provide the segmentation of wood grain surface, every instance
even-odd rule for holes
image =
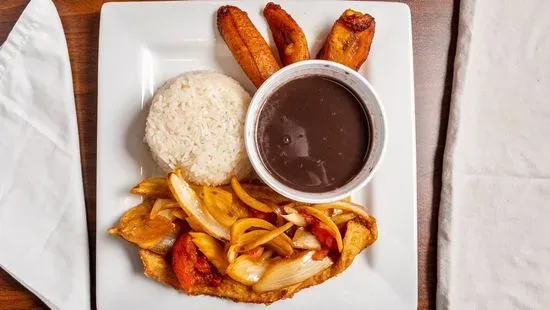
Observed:
[[[419,276],[418,309],[435,309],[437,223],[443,152],[445,140],[452,81],[452,66],[455,52],[458,17],[458,0],[409,0],[404,2],[409,4],[412,12],[416,103],[418,207],[418,270]],[[77,115],[78,119],[90,242],[93,308],[95,309],[95,236],[96,192],[97,64],[99,13],[104,0],[55,0],[54,2],[60,14],[68,44],[73,76]],[[4,271],[0,269],[0,309],[48,309],[43,303]],[[0,0],[0,44],[4,41],[29,0]]]

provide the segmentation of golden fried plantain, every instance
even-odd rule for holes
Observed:
[[[299,61],[306,60],[310,58],[306,37],[302,30],[293,18],[283,9],[279,5],[269,2],[263,10],[263,14],[268,23],[274,40],[278,50],[280,59],[285,66]]]
[[[371,15],[362,13],[349,9],[344,12],[334,24],[330,33],[324,45],[316,57],[320,59],[334,61],[347,66],[357,71],[360,67],[367,59],[375,32],[375,20]]]
[[[217,14],[217,25],[220,33],[238,63],[254,84],[258,87],[271,75],[281,68],[279,65],[269,46],[250,20],[245,12],[236,7],[227,5],[219,8]]]

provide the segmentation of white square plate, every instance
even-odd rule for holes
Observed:
[[[128,189],[141,179],[159,173],[143,141],[145,117],[144,107],[155,91],[165,80],[182,72],[200,69],[218,70],[237,79],[251,91],[255,90],[231,55],[215,27],[215,12],[223,2],[190,2],[110,3],[103,6],[101,13],[99,55],[97,201],[97,309],[264,309],[263,305],[242,304],[205,296],[190,297],[145,277],[135,247],[105,233],[126,210],[139,202],[139,198],[128,194]],[[368,186],[354,195],[354,200],[367,206],[370,212],[378,219],[379,241],[358,256],[347,271],[323,284],[300,291],[294,298],[273,303],[269,309],[416,309],[417,301],[416,174],[411,24],[410,11],[406,5],[394,3],[329,1],[314,2],[298,1],[292,2],[278,1],[295,19],[303,29],[309,41],[312,55],[316,54],[335,20],[347,8],[369,13],[376,18],[376,33],[369,58],[360,71],[377,90],[387,115],[388,143],[385,157],[375,177]],[[262,35],[271,43],[271,37],[261,11],[266,2],[239,1],[234,4],[246,11]]]

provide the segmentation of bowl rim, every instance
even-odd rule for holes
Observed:
[[[359,73],[346,66],[335,62],[323,60],[305,60],[287,66],[276,72],[267,79],[256,91],[250,102],[246,116],[244,129],[245,147],[248,157],[254,170],[261,180],[272,189],[278,193],[286,197],[299,202],[308,203],[324,203],[331,202],[343,199],[347,197],[370,182],[378,169],[384,156],[387,145],[387,120],[384,108],[380,99],[375,90],[367,79]],[[365,87],[375,101],[370,104],[376,105],[380,113],[379,122],[380,127],[376,129],[380,132],[381,144],[380,149],[372,167],[364,177],[356,181],[356,180],[369,161],[369,157],[372,156],[372,150],[369,150],[369,154],[365,163],[358,174],[343,186],[324,192],[304,192],[284,184],[271,174],[269,170],[264,164],[258,151],[256,135],[257,120],[261,111],[266,98],[278,88],[271,89],[270,85],[282,76],[286,76],[289,72],[296,71],[303,67],[318,68],[330,68],[341,71],[346,75],[350,75]],[[346,189],[346,185],[354,181],[355,185]],[[365,100],[361,100],[363,107],[367,109]],[[348,87],[353,88],[343,81],[337,80]],[[374,145],[375,135],[374,134],[370,145]],[[278,87],[280,87],[293,79],[292,77]],[[287,187],[291,191],[286,190]]]

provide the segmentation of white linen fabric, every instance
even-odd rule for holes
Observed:
[[[53,3],[49,0],[31,0],[0,50],[0,266],[40,298],[52,309],[90,309],[88,243],[77,125],[71,71],[66,42],[59,16]]]
[[[437,309],[549,309],[550,305],[550,1],[544,0],[519,1],[485,0],[461,0],[459,34],[455,64],[453,92],[444,161],[443,182],[439,219]]]

